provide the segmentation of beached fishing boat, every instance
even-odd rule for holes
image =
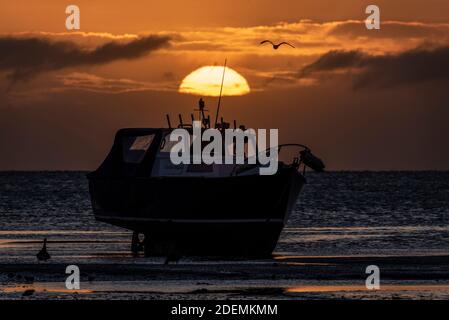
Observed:
[[[271,254],[306,181],[304,175],[308,166],[316,171],[324,171],[324,163],[312,154],[309,148],[300,144],[276,145],[276,155],[285,147],[300,147],[299,151],[290,163],[281,162],[275,157],[276,170],[268,175],[262,174],[267,164],[271,167],[271,156],[270,163],[259,161],[258,154],[271,155],[272,148],[260,150],[253,140],[246,138],[234,141],[220,139],[229,132],[230,124],[218,119],[226,68],[225,60],[218,103],[213,128],[209,114],[206,118],[204,99],[199,99],[198,120],[191,114],[192,124],[184,123],[180,114],[177,128],[172,128],[169,115],[167,115],[168,128],[134,128],[122,129],[117,132],[112,149],[99,168],[88,175],[90,196],[94,213],[97,220],[134,231],[131,248],[136,253],[141,245],[138,234],[144,234],[143,246],[146,255],[159,255],[266,256]],[[197,144],[187,156],[190,161],[175,164],[171,156],[174,145],[170,136],[175,129],[185,129],[189,146]],[[202,154],[204,140],[198,137],[203,131],[212,131],[214,139],[220,138],[218,157],[221,161],[210,163],[194,160],[198,153]],[[252,155],[242,155],[251,141]],[[249,132],[243,125],[238,128],[240,133]],[[245,161],[235,161],[238,156]],[[238,129],[234,120],[234,130]],[[229,149],[233,150],[229,156]]]
[[[100,167],[88,175],[92,207],[97,220],[128,229],[145,235],[144,246],[146,255],[164,255],[174,251],[186,255],[204,255],[265,256],[271,254],[306,181],[304,175],[306,166],[321,172],[324,168],[323,163],[311,153],[309,148],[299,144],[278,146],[279,149],[288,146],[299,147],[299,154],[290,163],[278,162],[277,173],[270,175],[259,175],[260,164],[182,164],[174,165],[170,159],[170,150],[173,145],[169,138],[173,130],[169,119],[169,128],[158,128],[122,129],[117,132],[112,149]],[[183,124],[181,117],[178,129],[183,127],[192,132],[192,124]],[[216,126],[223,133],[229,125],[222,122]],[[203,118],[204,130],[210,127],[210,118]],[[204,104],[199,106],[204,110]]]

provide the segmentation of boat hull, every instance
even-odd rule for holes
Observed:
[[[89,185],[94,213],[97,220],[145,234],[145,250],[147,255],[165,255],[169,252],[176,251],[183,255],[236,256],[263,256],[271,254],[277,243],[280,234],[297,199],[299,193],[305,182],[304,177],[295,168],[290,167],[280,169],[277,174],[270,176],[262,176],[258,175],[216,178],[169,177],[157,178],[119,178],[89,177]]]

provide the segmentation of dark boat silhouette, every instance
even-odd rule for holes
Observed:
[[[145,234],[144,249],[146,255],[166,255],[176,253],[184,255],[236,256],[266,256],[271,254],[306,181],[304,175],[306,165],[318,171],[322,171],[324,167],[323,163],[311,153],[307,147],[298,144],[278,146],[297,146],[302,150],[291,163],[278,162],[277,174],[271,175],[259,175],[259,165],[213,164],[174,165],[170,160],[170,148],[169,135],[172,130],[169,120],[169,128],[131,128],[119,130],[116,134],[113,146],[107,157],[97,170],[88,174],[90,195],[96,220]],[[181,118],[179,127],[190,127],[183,124]],[[227,126],[219,124],[219,128],[223,129]],[[301,165],[303,170],[299,172]]]
[[[306,181],[304,176],[307,166],[317,171],[323,171],[324,163],[312,154],[309,148],[300,144],[278,145],[279,150],[284,147],[298,147],[302,149],[291,163],[278,162],[278,171],[272,175],[259,175],[260,163],[252,164],[186,164],[174,165],[170,159],[171,144],[169,138],[172,128],[169,116],[167,114],[168,128],[131,128],[119,130],[116,134],[113,146],[107,157],[97,170],[88,174],[89,188],[93,210],[97,220],[134,231],[131,249],[136,252],[139,245],[138,234],[143,233],[145,237],[143,243],[145,255],[166,255],[168,260],[176,261],[182,255],[231,256],[267,256],[271,254]],[[226,59],[224,68],[214,126],[223,134],[230,125],[222,120],[218,124],[218,118],[226,67]],[[206,117],[204,101],[200,98],[198,111],[202,130],[211,129],[211,116]],[[184,124],[180,114],[178,128],[188,128],[192,134],[194,117],[192,113],[192,124]],[[234,120],[234,130],[238,126]]]

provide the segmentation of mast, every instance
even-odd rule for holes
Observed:
[[[223,87],[225,75],[227,62],[227,59],[225,59],[223,72],[221,85],[219,98],[217,108],[215,120],[215,126],[214,124],[215,129],[217,127],[218,119],[220,108]]]

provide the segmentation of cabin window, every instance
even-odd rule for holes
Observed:
[[[123,161],[126,163],[138,164],[142,161],[146,153],[153,141],[155,136],[153,133],[149,135],[139,136],[131,136],[123,138]]]
[[[170,141],[170,134],[166,134],[168,135],[165,135],[164,139],[162,139],[162,141],[160,149],[160,153],[170,153],[173,146],[174,146],[179,142],[177,141]]]

